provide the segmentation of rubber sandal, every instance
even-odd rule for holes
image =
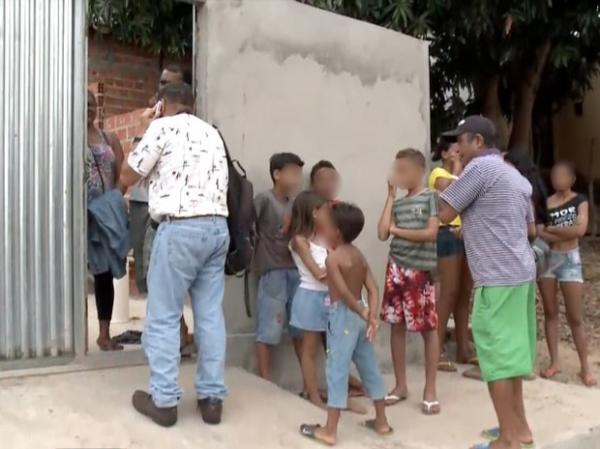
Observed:
[[[421,402],[422,409],[422,413],[425,415],[436,415],[440,413],[441,412],[440,403],[439,401],[425,401],[425,400]],[[438,410],[431,410],[435,408],[436,406]]]
[[[445,372],[457,372],[457,368],[455,364],[451,361],[447,360],[442,360],[444,361],[439,361],[437,367],[438,371]]]
[[[392,427],[388,425],[388,430],[384,432],[380,432],[375,426],[375,422],[377,422],[373,419],[369,419],[371,420],[365,420],[363,424],[367,429],[371,430],[380,436],[387,436],[392,435],[394,431]]]
[[[407,399],[407,396],[400,397],[400,396],[393,394],[389,394],[384,397],[384,401],[386,406],[392,406],[397,404]]]
[[[490,441],[494,441],[498,439],[500,435],[500,427],[492,427],[494,428],[487,429],[481,432],[481,436],[486,439]],[[522,449],[535,449],[535,442],[522,443],[524,442],[520,443]]]
[[[302,424],[300,427],[300,434],[305,437],[321,444],[330,447],[334,445],[318,438],[314,432],[322,426],[318,424]]]

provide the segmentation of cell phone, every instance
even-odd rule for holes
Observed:
[[[155,109],[154,118],[158,118],[162,116],[164,109],[164,105],[163,100],[158,100],[155,106]]]

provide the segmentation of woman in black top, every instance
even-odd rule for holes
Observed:
[[[541,275],[539,284],[544,306],[546,337],[551,360],[549,367],[541,373],[542,377],[551,378],[560,373],[560,366],[558,358],[559,328],[559,305],[557,295],[557,285],[561,288],[565,301],[567,317],[581,364],[580,376],[585,386],[594,386],[597,382],[593,375],[588,361],[587,342],[583,320],[583,286],[582,265],[579,247],[579,239],[585,235],[588,225],[588,215],[589,205],[586,197],[573,191],[572,188],[575,182],[575,170],[571,163],[560,162],[552,169],[552,183],[555,193],[548,198],[548,214],[547,225],[539,231],[540,235],[552,248],[548,270]]]

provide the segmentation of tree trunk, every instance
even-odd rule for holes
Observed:
[[[537,93],[542,75],[551,47],[551,43],[549,39],[536,49],[535,53],[530,65],[525,71],[523,78],[519,82],[516,94],[513,116],[512,130],[508,147],[511,151],[516,149],[529,150],[531,145],[532,131],[532,115]]]
[[[493,121],[496,127],[498,136],[496,144],[498,148],[505,149],[508,139],[508,131],[507,122],[503,114],[499,98],[499,77],[496,75],[479,80],[476,95],[481,105],[481,114]]]

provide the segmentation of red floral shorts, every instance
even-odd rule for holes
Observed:
[[[398,266],[395,262],[390,260],[386,272],[385,286],[381,314],[381,319],[385,322],[391,324],[405,323],[408,330],[414,332],[430,331],[437,329],[438,319],[436,304],[435,283],[430,272],[415,270]]]

